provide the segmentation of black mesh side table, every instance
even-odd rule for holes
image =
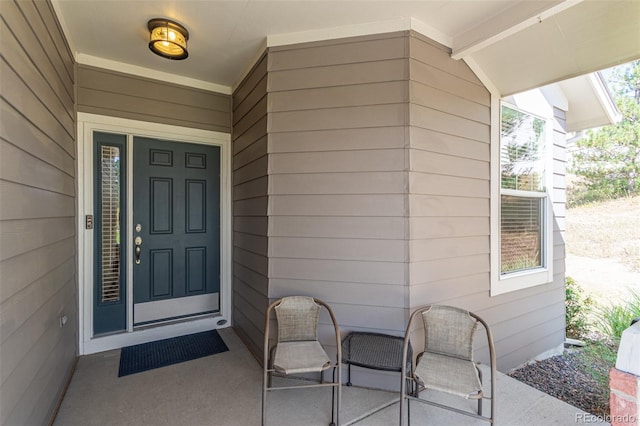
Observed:
[[[404,338],[402,337],[378,333],[358,332],[352,332],[346,336],[342,341],[342,362],[348,365],[347,386],[351,386],[351,365],[372,369],[387,371],[402,372],[402,357]],[[410,369],[412,354],[411,345],[408,349],[408,372]]]

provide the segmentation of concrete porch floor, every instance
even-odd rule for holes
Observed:
[[[220,334],[229,348],[228,352],[162,368],[118,378],[119,350],[112,351],[81,357],[67,392],[54,423],[55,426],[124,425],[172,425],[189,426],[210,425],[251,426],[260,424],[262,369],[232,329],[222,329]],[[595,422],[594,417],[576,408],[500,373],[497,379],[497,424],[518,426],[561,425]],[[321,389],[270,392],[268,402],[268,425],[327,425],[330,418],[330,389]],[[398,424],[398,393],[343,386],[341,421],[342,425],[383,426]],[[411,407],[411,425],[474,425],[487,423],[423,404],[413,403]],[[459,406],[473,407],[473,402],[455,398],[452,402]],[[449,397],[440,394],[443,402]]]

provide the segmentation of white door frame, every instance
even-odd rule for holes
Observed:
[[[231,198],[231,134],[84,113],[78,113],[77,176],[77,206],[78,222],[77,227],[79,332],[79,354],[83,355],[192,333],[231,326],[231,287],[231,241],[232,221]],[[133,229],[133,160],[133,136],[140,136],[182,142],[205,144],[219,146],[221,150],[220,179],[220,253],[221,261],[220,294],[220,313],[186,321],[133,329],[133,271],[131,259],[126,261],[127,329],[123,332],[97,337],[93,337],[93,303],[94,281],[93,266],[94,230],[85,229],[85,215],[94,215],[93,184],[94,175],[93,164],[93,131],[127,135],[127,177],[127,211],[126,215],[127,229]],[[123,244],[133,247],[133,234],[128,231]]]

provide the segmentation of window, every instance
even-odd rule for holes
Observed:
[[[499,224],[494,231],[498,233],[499,261],[492,265],[493,269],[492,295],[498,294],[552,281],[552,238],[551,205],[549,193],[552,160],[551,127],[545,119],[503,103],[500,110],[499,181]]]
[[[99,212],[100,216],[97,221],[99,225],[100,257],[100,276],[101,288],[99,298],[101,303],[120,302],[123,284],[121,245],[121,212],[122,190],[124,183],[121,178],[122,168],[120,146],[111,146],[104,144],[99,144],[99,150],[100,174],[98,188],[100,192],[99,204],[101,208]]]

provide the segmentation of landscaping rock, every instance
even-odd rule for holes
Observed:
[[[609,415],[609,388],[595,380],[587,370],[589,368],[600,368],[596,366],[590,366],[584,365],[577,351],[569,352],[540,361],[536,361],[510,373],[509,376],[548,394],[594,415],[604,417]]]

